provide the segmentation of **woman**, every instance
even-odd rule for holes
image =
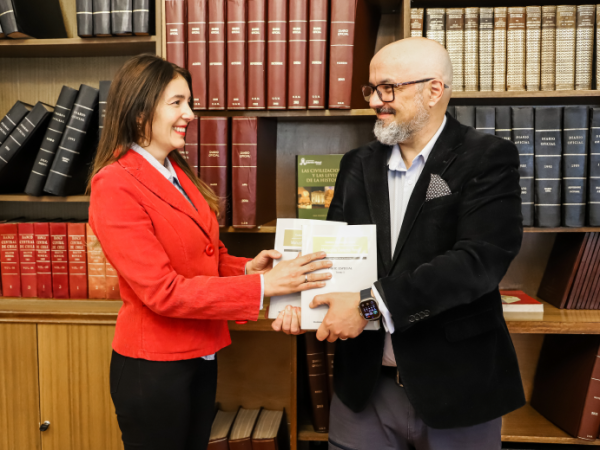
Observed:
[[[282,256],[274,250],[263,251],[253,260],[231,256],[219,239],[218,199],[208,186],[197,177],[176,149],[184,147],[186,127],[194,117],[190,105],[190,73],[155,56],[141,55],[129,60],[117,74],[110,88],[104,127],[90,180],[91,194],[89,221],[101,243],[107,258],[117,268],[123,305],[117,318],[110,372],[110,389],[126,449],[204,449],[207,444],[213,415],[217,375],[215,353],[231,343],[226,320],[257,320],[263,297],[291,293],[324,285],[327,274],[308,274],[331,264],[320,260],[324,254],[312,254],[272,267],[272,259]]]

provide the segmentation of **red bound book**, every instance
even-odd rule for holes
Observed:
[[[79,299],[86,299],[88,294],[87,271],[86,242],[85,223],[67,223],[68,245],[69,289],[70,298]]]
[[[186,66],[186,7],[185,0],[165,0],[166,43],[166,50],[167,60],[183,68],[187,67]]]
[[[226,106],[226,50],[225,39],[226,5],[225,0],[208,0],[208,15],[209,19],[208,32],[208,109],[213,110],[224,110]]]
[[[68,257],[67,223],[50,223],[51,260],[52,264],[52,286],[54,298],[61,299],[65,299],[69,298]]]
[[[197,116],[188,124],[186,136],[185,153],[188,162],[195,174],[198,175],[199,173],[198,165],[199,159],[199,142],[198,138],[199,128],[199,121]]]
[[[230,221],[231,211],[229,177],[228,127],[228,121],[226,117],[200,117],[200,176],[220,198],[219,206],[220,212],[218,220],[221,228],[229,225]]]
[[[207,110],[207,57],[208,49],[207,38],[208,0],[187,0],[187,62],[187,66],[192,78],[193,106],[193,110]]]
[[[247,100],[248,109],[266,109],[266,0],[248,0],[247,19],[248,17],[247,30],[247,51],[248,65],[247,69],[248,79],[248,102]]]
[[[246,12],[247,0],[227,0],[227,105],[227,109],[246,109]]]
[[[106,299],[120,299],[120,291],[119,287],[118,274],[116,270],[112,265],[106,258]]]
[[[276,219],[275,193],[276,189],[275,183],[277,127],[275,119],[244,117],[233,117],[232,122],[232,223],[234,228],[253,228]]]
[[[308,0],[294,0],[290,2],[288,34],[289,50],[288,70],[289,74],[288,83],[288,99],[287,103],[289,109],[306,109],[307,105],[307,60],[308,38]]]
[[[19,261],[18,236],[18,228],[16,223],[0,224],[0,272],[2,280],[2,292],[4,297],[21,297],[21,283]]]
[[[362,96],[361,87],[369,78],[369,63],[374,53],[378,18],[372,6],[365,0],[331,0],[330,66],[329,83],[329,108],[336,109],[365,108],[366,103]]]
[[[52,298],[52,284],[51,255],[50,232],[49,223],[35,223],[34,226],[36,254],[37,278],[37,294],[38,298]]]
[[[34,223],[18,223],[19,255],[21,279],[21,286],[22,296],[26,298],[37,298],[37,274],[34,227]]]
[[[287,7],[288,0],[268,0],[267,44],[268,45],[267,52],[268,57],[267,74],[268,83],[267,88],[267,109],[286,109],[287,65]]]
[[[93,299],[105,299],[106,295],[106,270],[105,257],[99,241],[89,224],[86,224],[86,242],[87,254],[88,276],[88,298]]]
[[[326,105],[326,84],[328,29],[328,0],[310,0],[309,25],[308,88],[308,109],[325,109]]]

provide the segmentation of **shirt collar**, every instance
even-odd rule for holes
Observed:
[[[405,163],[401,155],[400,149],[398,144],[395,144],[392,148],[388,161],[388,166],[389,170],[403,171],[407,171]],[[425,164],[436,142],[444,128],[447,121],[446,115],[444,116],[444,120],[434,135],[417,156],[415,159],[421,158],[424,165]]]
[[[165,166],[161,165],[157,159],[151,154],[146,150],[137,144],[132,142],[131,149],[142,156],[146,160],[168,180],[172,183],[175,178],[179,182],[177,175],[169,159],[170,158],[165,158]]]

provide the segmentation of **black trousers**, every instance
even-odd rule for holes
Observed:
[[[113,351],[110,369],[110,390],[123,440],[125,450],[201,450],[207,448],[214,413],[217,379],[217,360],[209,361],[199,358],[189,360],[162,362],[125,357]]]

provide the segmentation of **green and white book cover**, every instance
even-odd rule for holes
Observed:
[[[334,188],[341,161],[342,155],[297,155],[297,217],[303,219],[326,220],[329,207],[334,194]]]

